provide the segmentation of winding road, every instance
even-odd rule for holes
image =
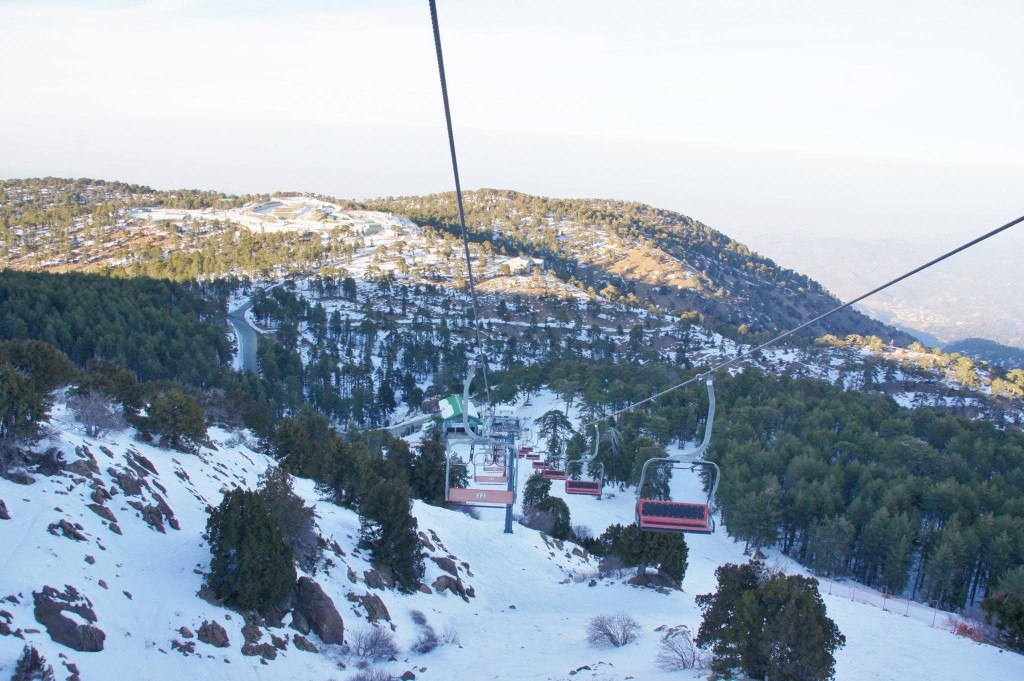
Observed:
[[[252,304],[251,298],[244,303],[228,313],[228,319],[234,329],[238,344],[238,357],[236,361],[236,367],[239,371],[258,373],[257,351],[258,339],[258,333],[249,323],[245,315]]]

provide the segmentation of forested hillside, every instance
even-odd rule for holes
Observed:
[[[71,384],[80,396],[98,392],[151,441],[189,450],[204,442],[206,424],[245,425],[288,472],[315,480],[326,499],[394,523],[393,543],[408,541],[406,516],[388,500],[411,496],[440,504],[437,486],[445,455],[438,445],[414,453],[402,442],[370,430],[435,411],[438,399],[461,389],[474,343],[471,306],[447,196],[389,200],[358,208],[306,197],[263,203],[199,192],[161,193],[133,186],[48,180],[4,186],[5,269],[0,274],[0,369],[9,380],[1,437],[7,468],[41,433],[54,388]],[[727,531],[755,549],[775,546],[820,574],[841,576],[951,608],[977,606],[1024,562],[1024,438],[1024,374],[915,344],[893,345],[886,329],[852,315],[829,320],[835,333],[762,350],[716,377],[720,405],[710,455],[724,471],[718,502]],[[538,199],[509,192],[480,191],[469,196],[474,258],[480,258],[482,352],[491,368],[492,403],[517,403],[547,388],[565,405],[548,418],[558,434],[547,441],[550,457],[575,459],[593,446],[592,431],[578,432],[562,411],[595,420],[746,352],[753,344],[836,303],[819,287],[689,218],[630,203]],[[617,434],[600,445],[608,482],[625,489],[637,483],[643,462],[696,439],[706,408],[702,391],[691,386],[602,423]],[[245,303],[259,336],[258,373],[235,373],[227,308]],[[37,380],[41,358],[63,354],[78,368]],[[415,551],[402,543],[405,588],[414,588]],[[315,216],[295,227],[298,213]]]

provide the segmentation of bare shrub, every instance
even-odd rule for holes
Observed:
[[[668,672],[685,670],[706,666],[705,654],[693,643],[690,632],[686,629],[671,632],[662,639],[656,658],[656,663],[659,668]]]
[[[53,669],[42,655],[32,645],[26,645],[17,661],[12,681],[54,681],[55,677]]]
[[[67,398],[67,404],[79,422],[83,424],[87,435],[91,437],[97,437],[105,432],[122,430],[127,427],[127,423],[121,410],[112,398],[98,391],[89,391],[72,395]]]
[[[381,627],[365,626],[355,631],[350,638],[349,643],[351,653],[359,657],[378,661],[387,660],[398,655],[400,650],[392,633],[388,630]]]
[[[348,681],[392,681],[396,678],[388,672],[384,670],[364,670],[349,678]]]
[[[411,651],[417,654],[423,654],[431,652],[440,646],[443,642],[434,629],[429,625],[425,625],[416,640],[411,646]]]
[[[613,615],[596,615],[589,620],[586,630],[586,638],[589,643],[600,646],[621,647],[636,640],[641,632],[641,627],[637,621],[627,614],[621,612]]]
[[[414,609],[410,609],[410,616],[414,624],[418,626],[423,626],[427,625],[427,619],[425,615],[421,611]]]
[[[574,525],[572,529],[573,536],[580,541],[585,541],[593,539],[594,537],[592,530],[588,526],[582,525]]]
[[[625,571],[630,570],[618,555],[613,554],[601,558],[598,564],[598,575],[600,578],[609,577],[617,577],[623,574]]]
[[[459,634],[457,630],[450,626],[445,628],[440,637],[441,642],[446,645],[453,645],[458,646],[461,642]]]

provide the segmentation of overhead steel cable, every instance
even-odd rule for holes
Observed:
[[[466,261],[468,280],[473,311],[473,320],[478,356],[482,368],[487,401],[490,402],[490,395],[486,364],[483,360],[484,351],[481,336],[479,306],[474,282],[461,186],[450,109],[442,51],[438,19],[435,0],[429,0],[434,40],[448,135],[462,237]]]
[[[580,425],[580,430],[627,412],[735,364],[761,350],[801,330],[890,287],[996,235],[1024,221],[1023,215],[966,243],[890,281],[828,311],[734,357],[715,366],[708,370],[689,379],[621,409],[607,414]]]

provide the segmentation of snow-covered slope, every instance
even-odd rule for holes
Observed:
[[[82,679],[344,679],[356,675],[360,659],[310,636],[319,653],[296,649],[296,632],[288,627],[260,628],[260,643],[278,643],[274,660],[242,654],[244,618],[198,597],[210,555],[203,537],[208,509],[232,486],[254,487],[271,460],[250,448],[245,435],[211,428],[212,447],[193,455],[159,449],[134,440],[131,431],[100,439],[86,438],[59,404],[53,414],[54,435],[42,445],[56,447],[70,465],[27,486],[0,479],[0,495],[12,518],[0,521],[0,619],[13,633],[0,637],[0,678],[8,678],[25,642],[30,642],[54,665],[58,678],[68,678],[72,664]],[[367,594],[380,597],[401,650],[397,660],[376,665],[398,676],[411,671],[417,679],[599,679],[603,680],[699,678],[707,671],[664,673],[654,664],[663,626],[685,625],[695,632],[701,619],[692,597],[714,590],[714,569],[722,563],[743,561],[742,548],[724,534],[689,537],[689,565],[682,591],[664,593],[625,584],[625,577],[592,581],[597,563],[579,550],[516,524],[513,535],[502,534],[503,512],[482,509],[480,519],[416,502],[414,510],[428,551],[426,585],[431,585],[453,568],[467,596],[432,588],[430,593],[400,594],[367,586],[370,566],[356,546],[359,526],[356,514],[318,500],[310,482],[296,479],[296,491],[317,508],[319,529],[332,547],[314,577],[344,618],[347,639],[367,624]],[[837,655],[838,680],[983,679],[995,681],[1024,678],[1024,657],[974,643],[920,618],[902,616],[850,598],[850,589],[836,584],[833,595],[824,594],[828,610],[849,642]],[[69,584],[95,615],[95,624],[105,635],[101,652],[79,652],[54,642],[34,616],[34,594],[49,586],[64,594]],[[567,496],[573,522],[600,533],[608,524],[632,522],[633,491],[610,490],[604,499]],[[643,626],[639,641],[619,649],[598,649],[586,643],[584,629],[593,614],[628,613]],[[422,630],[420,614],[439,633],[449,631],[459,640],[422,655],[409,652]],[[183,635],[182,626],[195,633],[206,621],[222,624],[230,643],[222,649]],[[534,418],[556,405],[552,396],[543,395],[519,413]],[[695,494],[695,480],[677,475],[681,492]],[[800,568],[775,556],[771,559],[787,570]],[[64,611],[75,623],[87,621]]]

